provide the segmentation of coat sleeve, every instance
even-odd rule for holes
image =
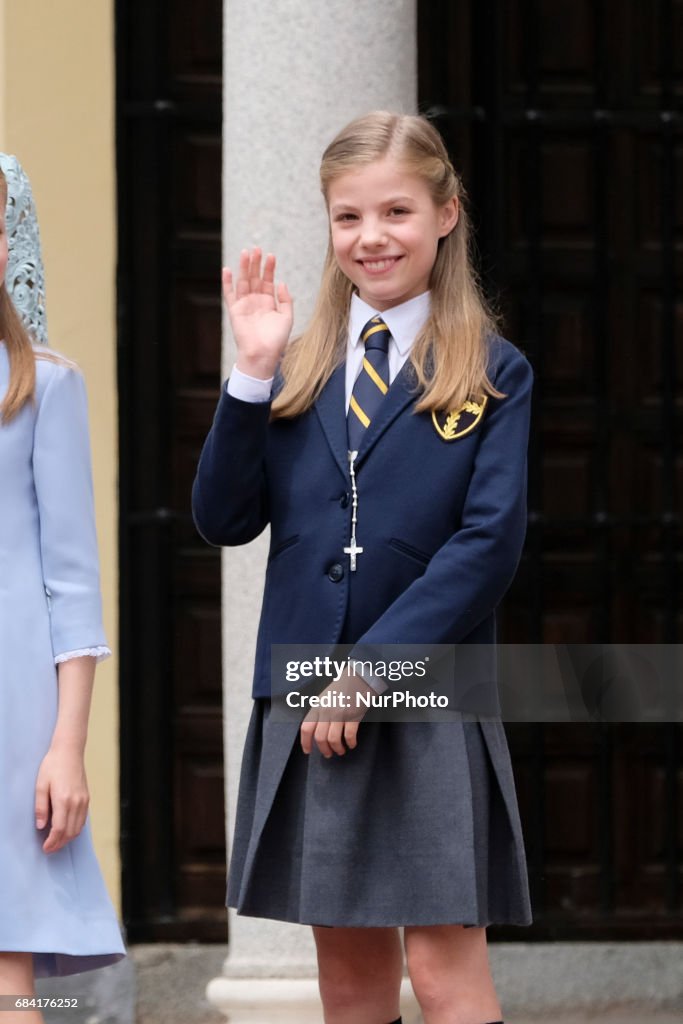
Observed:
[[[269,521],[265,460],[268,427],[271,402],[246,402],[231,396],[224,387],[213,423],[202,450],[192,491],[192,509],[195,525],[204,539],[211,544],[232,546],[249,542],[261,533]]]
[[[98,553],[94,514],[86,392],[82,376],[75,367],[50,363],[48,380],[41,398],[36,419],[33,452],[33,471],[39,519],[40,544],[44,583],[49,600],[52,643],[55,657],[69,652],[107,649],[102,622]]]
[[[459,643],[496,608],[512,581],[520,558],[526,529],[526,466],[532,382],[531,367],[521,353],[509,345],[510,356],[501,365],[495,384],[507,397],[489,400],[489,410],[481,429],[481,437],[459,527],[450,539],[435,553],[423,575],[412,583],[385,611],[358,641],[358,646],[397,643]]]

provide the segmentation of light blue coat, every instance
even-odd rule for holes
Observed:
[[[0,425],[0,951],[33,951],[36,976],[74,973],[118,961],[124,953],[119,927],[95,858],[88,824],[80,835],[57,853],[46,855],[41,848],[47,832],[35,830],[35,783],[39,766],[49,746],[56,718],[58,697],[55,658],[60,654],[105,646],[101,614],[85,388],[82,377],[74,365],[37,358],[37,399],[7,425]],[[9,379],[8,355],[0,341],[0,401],[6,392]]]

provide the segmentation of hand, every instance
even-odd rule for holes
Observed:
[[[40,765],[36,785],[35,806],[36,828],[44,829],[50,819],[50,830],[42,848],[45,853],[55,853],[80,833],[86,821],[89,803],[89,794],[82,752],[75,748],[61,746],[50,748]]]
[[[257,378],[266,379],[273,376],[286,345],[292,328],[293,318],[292,300],[285,284],[281,282],[277,287],[277,302],[274,278],[276,260],[274,255],[268,254],[261,269],[262,254],[260,248],[241,251],[239,266],[239,276],[235,285],[230,268],[224,268],[222,277],[224,298],[238,351],[236,365],[239,370]]]
[[[374,692],[370,686],[361,678],[352,674],[348,674],[321,691],[320,697],[329,692],[347,698],[345,707],[324,708],[312,708],[305,717],[300,728],[300,737],[303,753],[310,754],[314,740],[321,753],[328,759],[335,753],[343,757],[348,749],[354,749],[357,745],[357,735],[360,722],[367,710],[357,704],[356,695],[360,693],[366,695]],[[330,720],[331,715],[335,715],[335,721]]]

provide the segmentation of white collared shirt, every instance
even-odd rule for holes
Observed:
[[[361,337],[363,329],[369,320],[375,316],[381,316],[391,335],[388,352],[389,360],[389,378],[391,383],[402,368],[409,356],[416,337],[428,319],[431,307],[429,292],[425,292],[397,306],[381,312],[371,307],[355,293],[352,297],[349,315],[349,331],[347,345],[346,368],[346,407],[347,413],[354,384],[360,372],[365,349]]]
[[[372,308],[355,293],[352,297],[349,313],[349,327],[346,360],[345,396],[347,412],[355,381],[361,370],[364,348],[361,338],[362,331],[366,323],[374,316],[381,315],[391,334],[388,353],[390,382],[394,380],[408,358],[416,337],[428,319],[431,310],[430,293],[427,291],[397,306],[382,312]],[[249,402],[269,401],[273,379],[263,380],[257,379],[243,373],[234,367],[227,384],[228,393],[234,397]]]

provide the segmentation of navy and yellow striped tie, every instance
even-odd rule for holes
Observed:
[[[352,451],[358,450],[365,432],[389,388],[389,375],[388,350],[390,331],[380,316],[374,316],[363,328],[361,339],[365,345],[365,353],[360,373],[354,385],[350,402],[347,420],[349,447]]]

